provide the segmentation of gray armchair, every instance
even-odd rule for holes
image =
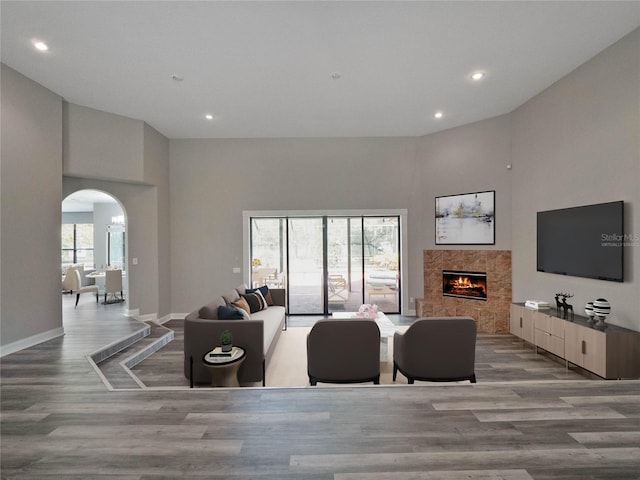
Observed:
[[[364,319],[321,319],[314,324],[307,338],[307,359],[309,382],[314,387],[317,382],[332,383],[356,383],[373,381],[374,384],[379,384],[380,372],[380,329],[374,320]]]
[[[409,384],[413,384],[414,380],[429,381],[457,381],[468,380],[476,384],[475,367],[476,323],[472,317],[439,317],[437,318],[422,318],[415,321],[404,334],[396,332],[394,336],[394,359],[393,378],[395,382],[398,370],[407,378]]]

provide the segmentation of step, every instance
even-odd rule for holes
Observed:
[[[149,323],[144,330],[146,334],[142,338],[137,331],[128,338],[120,341],[123,346],[120,350],[116,351],[96,364],[102,374],[104,383],[111,389],[139,389],[145,387],[130,370],[139,363],[174,339],[174,331],[154,323]]]

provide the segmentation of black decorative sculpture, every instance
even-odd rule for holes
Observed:
[[[555,294],[555,298],[557,314],[560,315],[560,313],[562,309],[562,303],[560,300],[560,296],[562,296],[564,294],[561,292]]]
[[[567,299],[573,297],[573,294],[560,292],[555,294],[556,307],[558,315],[559,317],[562,310],[562,317],[560,318],[567,319],[573,321],[574,317],[573,305],[567,303]],[[570,311],[570,317],[568,316]]]

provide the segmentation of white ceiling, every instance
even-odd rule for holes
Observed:
[[[422,135],[511,111],[640,25],[640,1],[508,1],[350,2],[334,1],[254,2],[174,1],[78,2],[42,1],[1,1],[1,61],[74,103],[142,120],[170,138],[406,136]],[[487,78],[474,84],[467,77],[475,69],[486,70]],[[46,42],[51,49],[43,53],[32,48],[34,39]],[[436,109],[445,112],[441,120],[432,118]],[[204,120],[205,112],[216,115],[213,121]],[[331,79],[332,72],[340,72],[341,79]],[[184,78],[180,83],[172,79],[174,73]]]
[[[64,199],[62,203],[62,213],[73,212],[93,212],[95,203],[117,204],[117,201],[113,197],[106,193],[94,190],[81,190],[71,194]]]

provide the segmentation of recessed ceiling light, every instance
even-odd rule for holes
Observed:
[[[206,114],[205,117],[208,120],[213,120],[214,116],[211,114]]]
[[[474,71],[470,76],[471,79],[475,81],[478,81],[483,79],[486,75],[486,73],[482,71]]]
[[[439,119],[443,118],[444,114],[442,111],[438,111],[433,114],[434,118]]]
[[[176,81],[178,82],[182,82],[184,79],[181,75],[177,74],[172,74],[171,78]]]
[[[37,50],[43,51],[47,51],[49,47],[48,46],[46,43],[40,41],[36,41],[35,43],[34,41],[34,45]]]
[[[330,74],[330,77],[335,80],[340,79],[342,75],[340,72],[335,71]]]

